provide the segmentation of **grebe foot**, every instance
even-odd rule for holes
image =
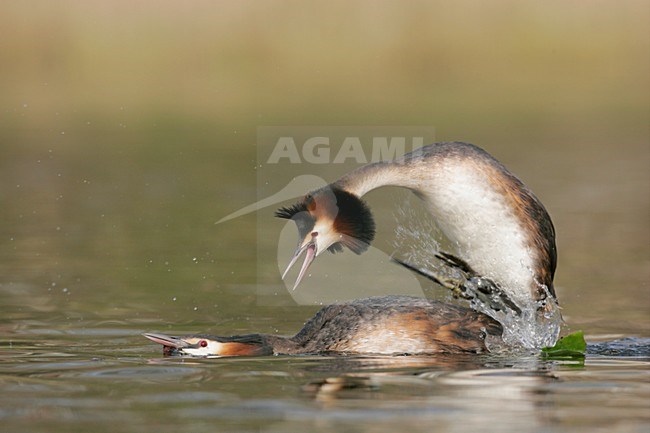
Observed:
[[[451,291],[454,298],[462,298],[468,300],[472,300],[477,299],[496,311],[504,310],[513,312],[519,316],[522,312],[520,306],[519,308],[498,285],[490,279],[479,275],[463,260],[448,253],[440,252],[434,255],[450,268],[456,269],[460,274],[462,278],[452,278],[435,273],[431,270],[422,268],[391,256],[391,260],[447,289]]]

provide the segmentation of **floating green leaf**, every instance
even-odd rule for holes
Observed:
[[[557,341],[557,343],[552,347],[546,347],[542,348],[542,352],[545,356],[555,358],[565,358],[584,357],[586,350],[586,343],[584,337],[584,333],[581,331],[577,331],[566,336]]]

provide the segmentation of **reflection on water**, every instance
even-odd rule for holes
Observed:
[[[599,343],[599,355],[588,355],[584,363],[550,361],[534,356],[494,356],[376,357],[368,356],[326,357],[310,356],[212,359],[161,357],[159,346],[146,342],[132,324],[125,323],[121,329],[109,328],[83,332],[95,324],[84,321],[79,328],[55,335],[15,332],[10,347],[4,346],[0,364],[0,421],[6,431],[23,431],[26,424],[34,431],[110,431],[157,431],[200,431],[218,423],[226,431],[346,431],[362,425],[373,431],[390,432],[400,428],[427,430],[433,425],[444,431],[498,431],[511,432],[544,431],[636,431],[649,423],[648,404],[650,400],[648,340],[631,339],[611,343],[610,349],[620,350],[623,344],[630,350],[625,357],[602,354],[608,343]]]
[[[3,342],[0,348],[0,421],[7,431],[186,431],[205,431],[216,424],[225,431],[344,431],[357,428],[387,433],[402,429],[430,431],[432,424],[445,431],[493,431],[496,424],[503,432],[595,430],[636,431],[650,423],[648,415],[650,355],[648,339],[634,338],[591,343],[585,364],[547,361],[535,356],[509,355],[410,357],[282,357],[207,359],[161,357],[160,346],[141,338],[140,332],[162,327],[178,332],[210,329],[214,323],[176,321],[171,327],[161,313],[144,308],[134,317],[125,317],[121,309],[114,312],[89,299],[98,312],[87,313],[69,300],[48,301],[57,308],[42,308],[42,301],[29,306],[36,289],[13,294],[2,321]],[[224,321],[218,328],[256,330],[278,323],[275,308],[246,322]],[[244,300],[247,292],[241,287],[229,295]],[[311,314],[303,309],[291,314],[306,317]],[[174,310],[173,300],[169,309],[161,309],[163,315]],[[294,332],[300,324],[286,324]]]

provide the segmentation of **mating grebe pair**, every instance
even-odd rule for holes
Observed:
[[[370,191],[383,186],[396,186],[408,188],[424,201],[440,230],[456,248],[454,254],[431,252],[444,263],[461,271],[467,279],[463,282],[449,286],[424,269],[399,261],[403,265],[453,289],[456,295],[476,300],[512,315],[522,314],[520,306],[537,305],[532,317],[542,318],[558,307],[553,282],[556,265],[555,231],[545,207],[522,182],[487,152],[471,144],[454,142],[433,144],[418,149],[394,161],[367,164],[351,172],[332,184],[310,193],[295,205],[279,209],[275,216],[294,220],[299,230],[299,244],[284,274],[283,279],[301,256],[305,256],[294,287],[298,285],[315,258],[327,250],[337,252],[346,247],[359,255],[363,253],[375,237],[375,224],[370,210],[361,198]],[[486,338],[500,337],[503,329],[498,321],[481,312],[432,300],[403,296],[383,296],[330,305],[323,308],[293,337],[258,334],[229,337],[198,335],[175,337],[159,334],[143,334],[148,338],[164,346],[163,353],[211,356],[329,353],[424,354],[487,351]]]

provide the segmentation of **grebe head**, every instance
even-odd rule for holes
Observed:
[[[154,342],[163,345],[163,354],[167,356],[178,355],[185,355],[202,357],[211,356],[244,356],[265,355],[273,352],[265,343],[264,339],[258,335],[250,335],[230,337],[223,337],[203,335],[192,335],[180,337],[174,337],[163,334],[145,333],[143,336]]]
[[[294,286],[294,290],[303,278],[307,270],[316,257],[327,250],[333,253],[342,251],[344,246],[357,254],[366,251],[375,234],[375,224],[371,213],[367,205],[358,196],[331,185],[306,195],[301,201],[292,206],[279,208],[275,214],[278,218],[292,219],[297,225],[299,236],[298,246],[282,277],[284,279],[289,271],[302,255],[307,253]]]

